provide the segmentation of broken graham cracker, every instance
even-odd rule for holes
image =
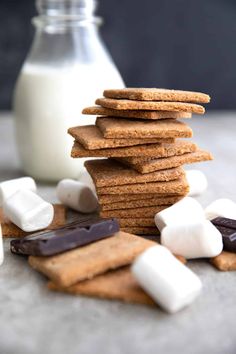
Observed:
[[[29,264],[35,269],[44,274],[60,287],[68,287],[80,281],[92,278],[109,270],[118,268],[125,265],[131,264],[138,255],[151,246],[155,245],[154,242],[120,231],[110,237],[83,247],[78,248],[52,257],[39,257],[29,256]]]
[[[134,169],[138,172],[143,174],[147,174],[164,169],[165,170],[169,168],[178,167],[183,165],[188,164],[213,160],[212,154],[203,150],[199,149],[196,151],[187,153],[180,155],[164,157],[165,158],[150,159],[139,157],[141,158],[136,158],[136,162],[133,162],[131,158],[116,158],[117,160]]]
[[[219,270],[224,271],[235,271],[236,269],[236,253],[229,252],[223,251],[221,254],[215,257],[211,258],[210,262]]]
[[[139,194],[137,193],[143,194],[147,194],[149,193],[154,194],[156,193],[164,195],[168,194],[183,195],[187,194],[189,191],[189,186],[185,176],[175,180],[164,182],[158,182],[138,183],[134,184],[117,186],[96,188],[96,193],[97,191],[98,196],[105,194],[105,195],[110,194],[133,194],[131,193]],[[141,200],[141,195],[140,198]]]
[[[139,226],[135,227],[136,226],[132,226],[130,227],[121,227],[121,229],[122,231],[132,233],[138,235],[154,235],[158,236],[160,235],[159,230],[155,227],[143,227]]]
[[[85,280],[67,288],[61,287],[52,282],[47,283],[50,290],[69,293],[75,295],[82,295],[104,299],[119,300],[130,303],[136,303],[155,306],[155,302],[144,292],[135,279],[132,274],[129,267],[122,267],[122,268],[115,270],[110,271],[104,274],[99,275],[94,278],[90,280]]]
[[[120,118],[102,117],[98,117],[96,120],[96,125],[100,130],[105,138],[120,139],[139,139],[156,138],[191,138],[193,135],[192,129],[187,125],[183,122],[179,121],[175,119],[168,119],[156,121],[151,121],[129,120]]]
[[[99,204],[104,206],[107,204],[111,204],[121,202],[127,202],[138,201],[142,200],[143,201],[152,199],[156,199],[168,197],[181,197],[180,195],[168,194],[162,195],[164,194],[152,193],[146,193],[138,194],[133,193],[129,194],[121,194],[117,195],[113,194],[99,195],[98,198]]]
[[[118,110],[143,110],[174,111],[180,111],[193,113],[200,114],[204,114],[205,110],[203,106],[196,104],[181,102],[175,102],[153,101],[140,101],[121,99],[104,98],[100,98],[95,101],[96,104],[106,108],[110,108]]]
[[[120,227],[156,227],[153,216],[152,218],[142,218],[138,217],[140,218],[119,218],[117,219],[119,223]]]
[[[153,110],[155,111],[149,110],[150,111],[144,110],[119,110],[101,107],[102,106],[91,106],[93,107],[88,107],[83,109],[82,113],[86,115],[108,116],[115,117],[119,117],[133,119],[131,118],[140,119],[154,119],[152,120],[161,119],[167,119],[171,118],[175,119],[190,118],[192,117],[192,113],[188,112],[168,111],[161,111]]]
[[[168,197],[163,196],[163,197],[152,198],[141,200],[132,200],[130,202],[128,198],[127,201],[117,202],[112,202],[108,204],[103,204],[99,203],[101,211],[113,210],[120,209],[124,209],[137,208],[149,206],[153,206],[166,205],[173,204],[177,202],[183,198],[182,196],[178,196]]]
[[[22,230],[17,226],[14,224],[6,217],[3,214],[2,208],[0,208],[0,223],[2,227],[2,231],[3,237],[8,238],[10,238],[23,237],[33,233],[32,232],[28,233]],[[47,230],[53,230],[63,226],[66,224],[66,207],[60,204],[54,204],[54,217],[52,223],[47,228]]]
[[[126,210],[124,209],[105,211],[100,211],[99,214],[102,218],[108,218],[112,217],[117,218],[139,218],[137,217],[144,218],[149,218],[154,217],[155,214],[165,209],[171,205],[163,205],[161,206],[153,206],[149,207],[131,208]]]
[[[179,167],[178,168],[163,170],[148,174],[142,174],[116,161],[109,159],[102,159],[100,160],[91,160],[85,161],[84,165],[90,175],[91,176],[96,187],[106,187],[111,186],[131,184],[138,183],[143,183],[157,181],[167,181],[176,179],[184,175],[185,173],[183,169]]]
[[[73,127],[68,129],[68,133],[85,148],[91,150],[95,149],[107,148],[111,148],[131,146],[146,144],[153,143],[172,143],[176,140],[172,138],[161,139],[163,138],[134,139],[108,139],[104,138],[101,132],[98,127],[92,125],[83,126]]]
[[[159,144],[153,144],[139,145],[130,147],[112,148],[103,149],[95,150],[87,150],[79,143],[75,141],[70,155],[74,158],[83,157],[141,157],[139,156],[146,157],[156,157],[154,158],[164,157],[182,154],[188,152],[197,150],[197,144],[187,141],[181,140],[171,144],[165,144],[167,143]]]
[[[205,103],[210,103],[210,96],[206,94],[199,92],[195,92],[179,90],[175,90],[159,88],[124,88],[122,89],[110,89],[103,92],[104,97],[108,98],[123,99],[135,100],[148,101],[169,101],[182,102]]]

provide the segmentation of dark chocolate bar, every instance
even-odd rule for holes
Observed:
[[[236,252],[236,220],[221,217],[217,217],[211,221],[215,227],[219,230],[222,235],[224,249],[231,252]]]
[[[24,255],[45,256],[50,256],[76,248],[110,236],[119,231],[119,225],[117,219],[93,219],[95,218],[84,221],[76,221],[58,229],[51,231],[38,232],[20,239],[12,240],[10,245],[12,253]]]

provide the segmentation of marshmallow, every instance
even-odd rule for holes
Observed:
[[[189,197],[186,197],[181,200],[170,207],[163,210],[155,215],[155,223],[157,227],[161,232],[166,225],[183,225],[191,223],[194,223],[205,220],[205,216],[204,211],[201,205],[194,199]]]
[[[96,189],[93,181],[90,175],[87,171],[85,171],[81,173],[78,180],[82,183],[83,183],[89,187],[90,187],[92,191],[96,194]]]
[[[98,205],[97,198],[92,189],[87,185],[81,182],[68,179],[64,179],[58,183],[57,188],[57,196],[60,201],[65,205],[77,211],[84,213],[88,213],[93,212],[97,209]]]
[[[202,286],[200,279],[188,268],[175,258],[167,248],[158,245],[148,249],[138,257],[132,266],[131,269],[134,276],[140,284],[153,299],[168,312],[173,313],[181,309],[192,302],[200,293]]]
[[[197,196],[203,193],[207,188],[208,184],[207,179],[203,172],[202,172],[198,170],[187,170],[186,172],[186,176],[190,189],[188,196]]]
[[[4,258],[4,251],[3,246],[2,233],[1,224],[0,226],[0,266],[2,265]]]
[[[12,195],[17,191],[22,189],[26,189],[36,192],[37,188],[34,180],[30,177],[21,177],[23,178],[14,179],[2,182],[1,184],[0,182],[0,206],[2,206],[5,200]]]
[[[8,198],[3,204],[3,211],[6,216],[16,225],[21,229],[26,232],[31,232],[47,228],[51,223],[53,219],[54,215],[54,209],[52,205],[44,200],[36,194],[31,191],[22,189],[18,191]]]
[[[236,219],[236,203],[229,199],[223,198],[219,199],[218,199],[211,203],[205,210],[205,214],[207,219],[211,220],[217,217],[223,217],[231,219]]]
[[[222,235],[210,221],[206,220],[199,223],[182,225],[167,226],[162,230],[161,237],[161,244],[169,249],[172,253],[177,254],[183,256],[188,259],[197,258],[210,257],[214,257],[218,255],[222,252],[223,246]]]

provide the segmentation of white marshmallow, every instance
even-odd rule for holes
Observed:
[[[54,210],[53,206],[49,203],[45,201],[39,196],[31,191],[22,189],[18,191],[8,198],[3,204],[3,212],[13,223],[26,232],[31,232],[43,229],[49,226],[53,220],[54,214]]]
[[[153,299],[168,312],[173,313],[181,309],[192,302],[200,293],[202,286],[200,279],[188,268],[175,258],[167,248],[158,245],[148,249],[137,258],[131,269],[135,277],[140,284]]]
[[[186,172],[186,176],[190,189],[188,196],[197,196],[202,194],[207,188],[208,184],[207,179],[204,173],[198,170],[187,170]]]
[[[3,246],[2,233],[1,224],[0,226],[0,266],[1,266],[4,260],[4,251]]]
[[[83,183],[89,187],[90,187],[92,191],[96,194],[96,189],[93,181],[91,177],[87,171],[85,171],[81,173],[78,179],[81,183]]]
[[[60,201],[65,205],[77,211],[84,213],[88,213],[93,212],[97,209],[98,205],[97,198],[92,189],[87,185],[81,182],[68,179],[64,179],[58,183],[57,188],[57,196]]]
[[[183,256],[188,259],[197,258],[214,257],[218,255],[222,252],[223,246],[222,235],[210,221],[206,220],[195,224],[167,226],[162,230],[161,237],[161,244],[169,249],[172,253],[177,254]]]
[[[194,223],[205,220],[205,216],[204,211],[201,205],[194,199],[189,197],[185,197],[170,207],[163,210],[155,215],[155,223],[157,227],[161,232],[166,225],[183,225],[191,223]]]
[[[12,195],[17,191],[23,189],[27,189],[32,191],[36,193],[37,189],[35,181],[30,177],[21,177],[23,178],[14,179],[2,182],[1,184],[0,182],[0,206],[2,206],[5,200]]]
[[[217,217],[223,217],[232,219],[236,219],[236,203],[229,199],[223,198],[219,199],[218,199],[211,203],[205,210],[205,214],[207,219],[212,220]]]

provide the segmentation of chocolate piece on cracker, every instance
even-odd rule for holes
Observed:
[[[84,157],[141,157],[139,156],[146,157],[150,157],[154,158],[164,157],[182,154],[188,152],[197,150],[197,145],[191,142],[181,140],[176,142],[172,144],[152,144],[140,145],[129,147],[111,148],[95,150],[87,150],[79,143],[75,141],[72,150],[71,155],[73,158]]]
[[[35,269],[41,272],[51,279],[56,284],[61,287],[68,287],[80,281],[92,278],[109,270],[118,268],[125,265],[131,264],[136,257],[146,249],[154,245],[155,243],[131,234],[125,233],[120,231],[110,238],[70,251],[66,252],[62,254],[50,257],[39,257],[29,256],[29,264]]]
[[[85,166],[90,175],[91,176],[96,187],[106,187],[110,186],[131,184],[138,183],[143,183],[157,181],[167,181],[177,179],[185,174],[184,170],[180,167],[178,168],[163,170],[156,172],[148,174],[141,174],[126,166],[116,161],[112,160],[104,159],[99,160],[91,160],[85,161]]]
[[[172,156],[164,157],[165,158],[150,159],[139,157],[141,158],[136,158],[135,162],[130,158],[115,158],[119,161],[131,167],[140,173],[144,174],[148,174],[155,171],[181,166],[185,164],[188,164],[200,162],[212,160],[213,158],[212,154],[203,150],[199,149],[194,152],[185,153],[181,155]]]
[[[122,89],[115,89],[105,90],[103,94],[105,98],[126,99],[132,100],[151,101],[169,101],[182,102],[205,103],[210,103],[210,96],[206,94],[199,92],[195,92],[179,90],[174,90],[159,88],[124,88]]]
[[[140,101],[120,99],[100,98],[95,101],[96,104],[103,106],[102,107],[115,109],[118,110],[147,110],[174,111],[178,111],[189,112],[199,114],[204,114],[205,110],[203,106],[196,104],[181,102],[175,102],[153,101]]]
[[[121,202],[128,202],[135,201],[146,200],[169,197],[181,197],[178,195],[170,194],[166,194],[164,197],[163,194],[161,194],[156,193],[156,194],[151,193],[145,194],[146,193],[140,194],[136,194],[131,193],[133,194],[120,194],[116,195],[114,194],[100,195],[98,196],[99,204],[103,205]]]
[[[135,279],[130,271],[129,267],[124,267],[117,270],[113,270],[101,275],[99,275],[92,279],[83,281],[76,284],[67,288],[62,288],[51,282],[47,283],[50,290],[65,292],[75,295],[82,295],[100,298],[104,299],[119,300],[130,303],[136,303],[148,305],[155,305],[154,301],[144,292]]]
[[[235,271],[236,269],[236,253],[229,252],[223,251],[221,254],[215,257],[211,258],[211,262],[218,270],[225,271]]]
[[[2,227],[2,231],[3,237],[9,238],[13,238],[22,237],[29,235],[30,233],[25,232],[15,225],[6,217],[3,214],[2,208],[0,208],[0,223]],[[54,204],[54,217],[52,223],[48,226],[47,230],[54,230],[66,224],[66,207],[60,204]]]
[[[112,202],[108,204],[101,204],[100,202],[100,207],[102,211],[110,210],[123,209],[137,208],[149,206],[169,205],[177,202],[183,198],[182,196],[173,196],[169,197],[163,196],[164,197],[159,197],[155,198],[155,197],[147,199],[131,200],[130,202],[128,198],[127,201],[117,202]]]
[[[144,110],[119,110],[97,106],[92,106],[94,107],[88,107],[84,109],[83,109],[82,113],[88,115],[108,116],[115,117],[129,118],[144,119],[167,119],[171,118],[176,119],[186,118],[190,118],[192,117],[192,113],[188,112],[168,111],[161,111],[153,110],[155,111],[149,110],[150,111]]]
[[[156,193],[161,194],[165,194],[186,195],[189,191],[189,186],[185,176],[182,177],[173,181],[161,182],[138,183],[134,184],[117,186],[107,187],[101,187],[96,189],[98,196],[105,194],[133,194],[131,193],[139,194],[137,193],[143,194],[147,194],[149,193],[154,194]]]
[[[138,208],[131,208],[126,210],[124,209],[115,210],[107,211],[100,211],[100,216],[106,218],[114,217],[119,219],[120,218],[139,218],[137,217],[145,218],[149,218],[154,217],[155,214],[165,209],[171,205],[163,205],[161,206],[144,207]]]
[[[92,125],[83,126],[73,127],[68,129],[68,133],[85,148],[91,150],[95,149],[110,148],[139,145],[153,143],[174,143],[174,138],[168,138],[164,139],[160,138],[136,139],[105,139],[102,134],[98,127]]]
[[[96,121],[96,125],[101,131],[105,138],[130,139],[145,138],[191,138],[193,134],[192,130],[189,126],[182,122],[175,119],[170,119],[154,121],[150,121],[130,120],[120,118],[100,117]]]

